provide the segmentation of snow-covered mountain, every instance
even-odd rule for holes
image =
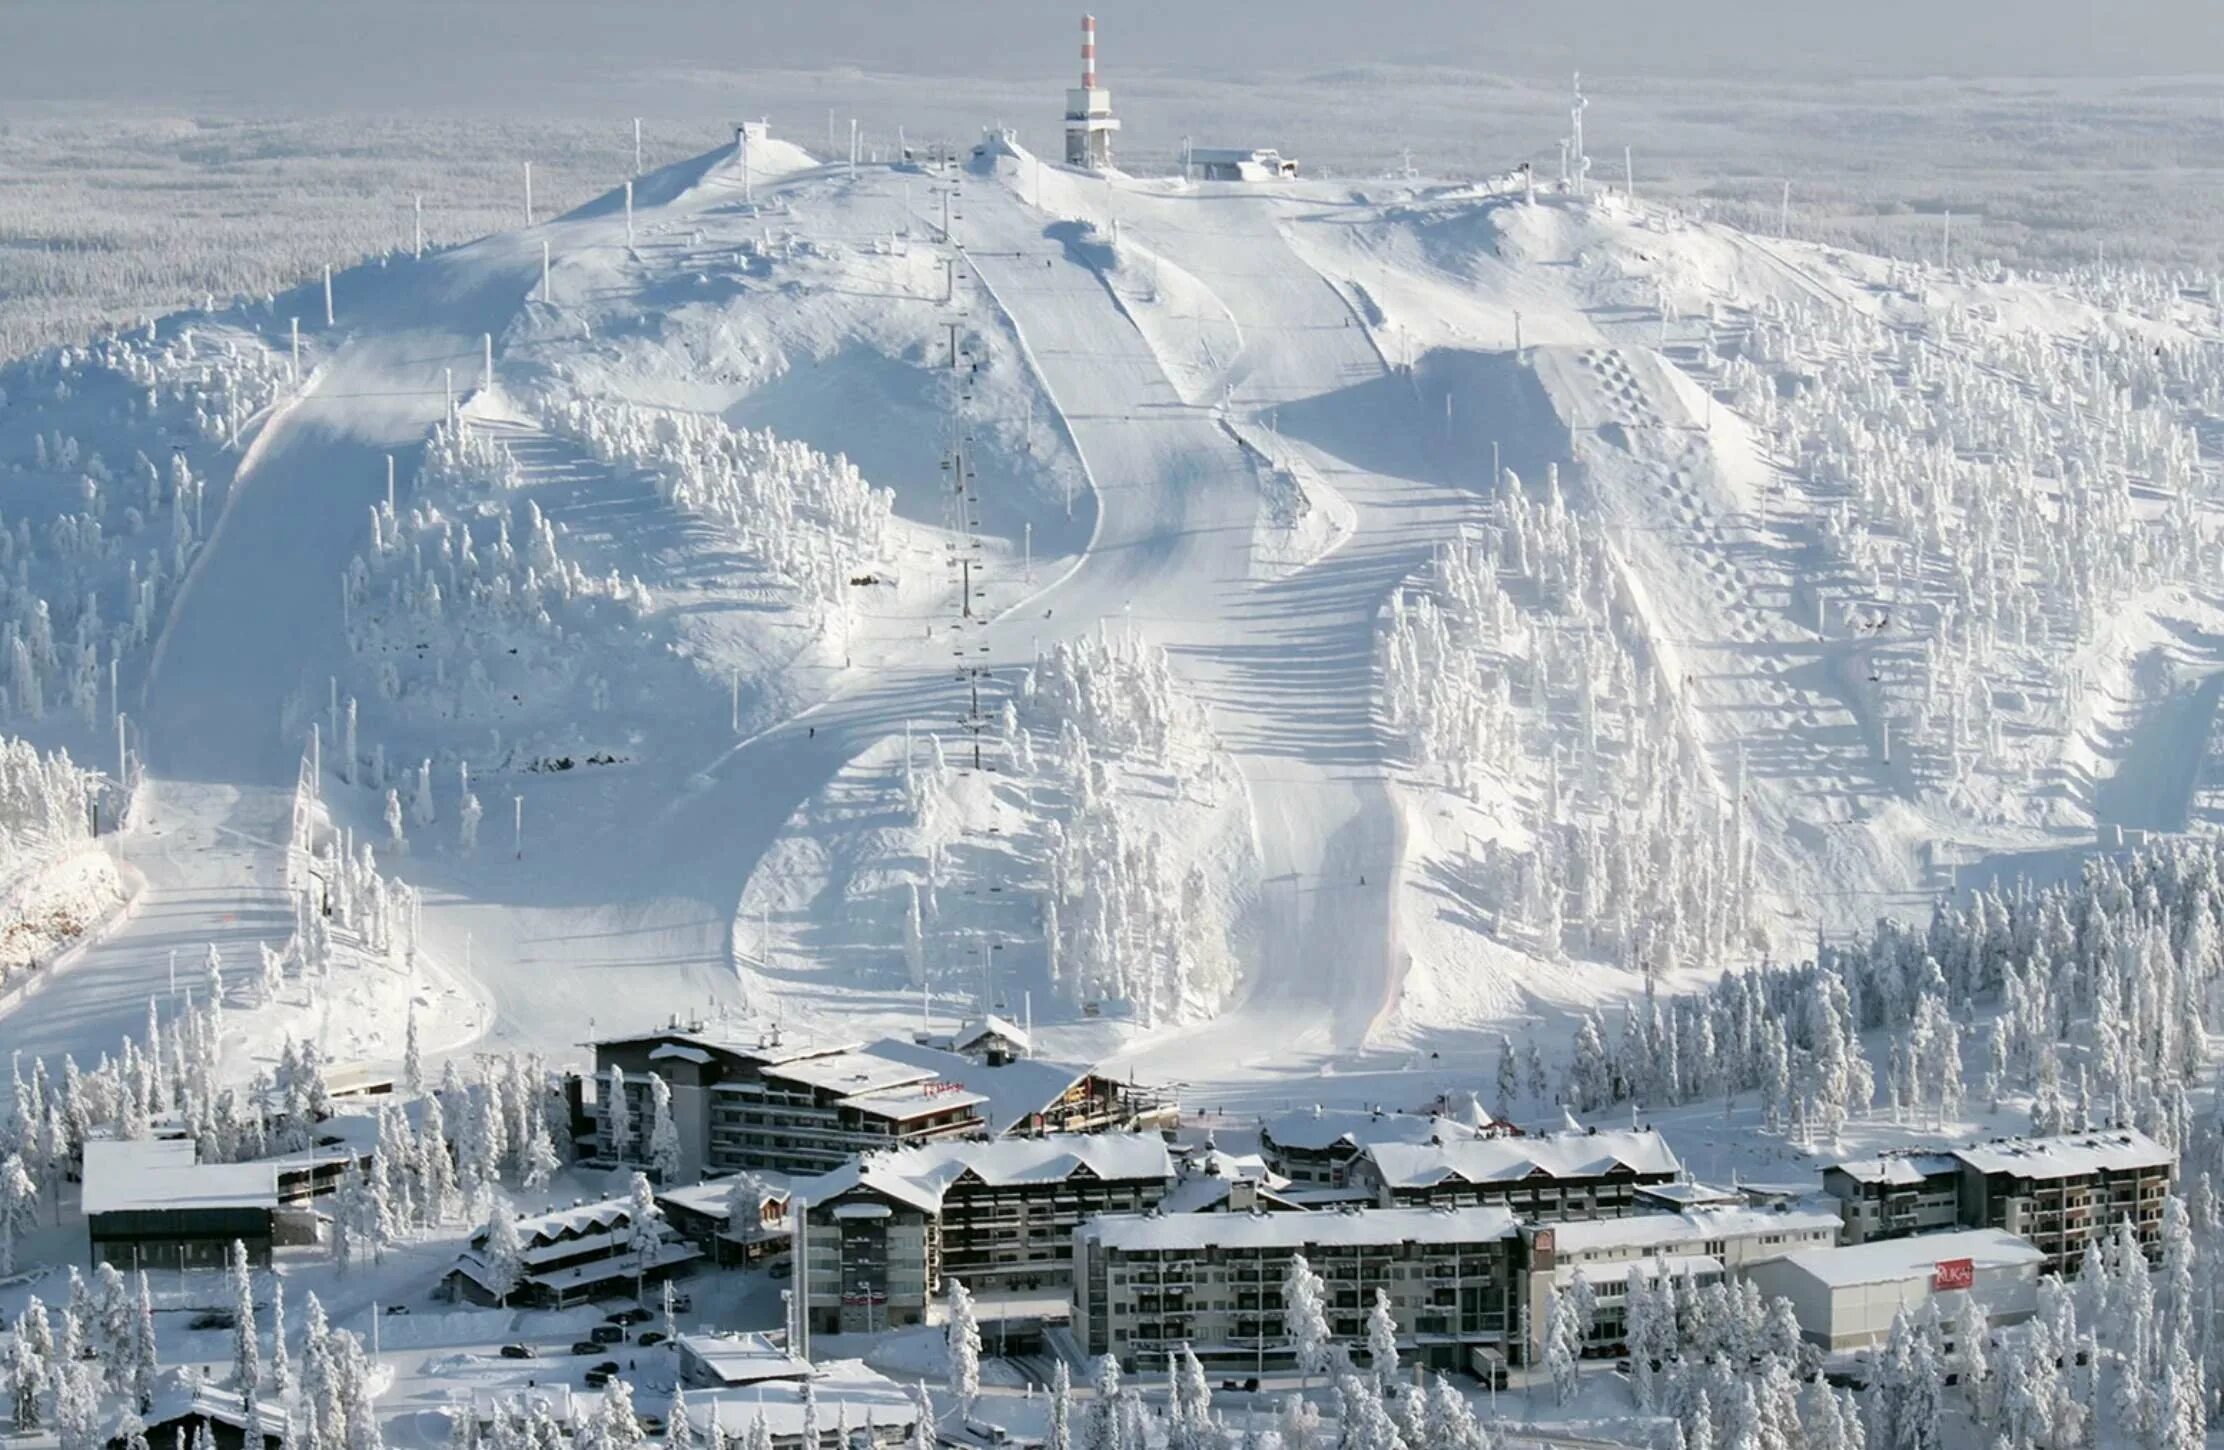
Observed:
[[[282,296],[188,314],[0,369],[0,729],[128,777],[133,829],[108,838],[132,907],[7,1010],[12,1046],[45,1055],[116,1041],[210,942],[262,1009],[225,1018],[254,1053],[314,1033],[331,1057],[396,1060],[413,1005],[436,1052],[480,1043],[543,1051],[710,1003],[863,1034],[982,1009],[1027,1018],[1059,1050],[1218,1088],[1428,1050],[1491,1062],[1499,1028],[1786,955],[1977,875],[2056,870],[2097,844],[2194,823],[2224,660],[2216,517],[2224,352],[2217,279],[1914,267],[1749,235],[1615,195],[1390,180],[1203,184],[1072,172],[993,132],[961,164],[831,164],[763,137],[642,178],[563,218],[422,258],[394,255]],[[81,871],[86,842],[63,830],[0,862]],[[301,900],[338,889],[344,940],[318,943]]]

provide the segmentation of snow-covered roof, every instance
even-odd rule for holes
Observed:
[[[1391,1245],[1403,1243],[1444,1244],[1496,1241],[1516,1233],[1517,1221],[1511,1212],[1495,1205],[1453,1209],[1406,1208],[1306,1213],[1103,1215],[1086,1220],[1076,1232],[1103,1246],[1125,1252],[1227,1248],[1304,1248],[1309,1246]]]
[[[663,1239],[645,1263],[630,1252],[623,1237],[612,1233],[591,1241],[571,1241],[566,1250],[601,1251],[594,1259],[552,1267],[534,1267],[536,1262],[545,1263],[550,1255],[529,1250],[521,1258],[523,1262],[521,1281],[563,1293],[606,1280],[634,1277],[637,1272],[656,1272],[703,1256],[695,1244],[682,1239]],[[463,1276],[491,1291],[499,1290],[495,1279],[478,1249],[468,1249],[458,1255],[450,1270]]]
[[[794,1355],[762,1333],[680,1335],[676,1343],[683,1361],[691,1361],[726,1385],[743,1384],[767,1380],[798,1380],[812,1375],[811,1363]]]
[[[559,1384],[474,1389],[472,1397],[474,1419],[483,1424],[491,1422],[498,1410],[521,1420],[537,1406],[545,1408],[557,1426],[564,1427],[588,1423],[600,1409],[603,1395],[597,1390],[575,1390],[568,1386]]]
[[[2092,1131],[2049,1137],[2004,1139],[1957,1150],[1953,1157],[1982,1173],[2007,1173],[2031,1177],[2064,1177],[2171,1167],[2177,1156],[2135,1128]]]
[[[1087,1068],[1040,1058],[1022,1058],[997,1066],[927,1045],[889,1039],[871,1044],[874,1054],[910,1063],[979,1095],[983,1116],[991,1132],[1000,1136],[1026,1124],[1030,1117],[1043,1111],[1090,1072]]]
[[[1780,1211],[1762,1207],[1699,1207],[1682,1212],[1642,1213],[1619,1218],[1553,1224],[1556,1252],[1563,1256],[1621,1249],[1648,1249],[1661,1246],[1735,1240],[1791,1233],[1837,1233],[1842,1226],[1842,1214],[1834,1207],[1817,1206]]]
[[[857,1045],[850,1041],[814,1038],[778,1022],[753,1018],[730,1018],[706,1023],[660,1028],[598,1040],[597,1049],[637,1043],[681,1044],[759,1064],[778,1064],[851,1050]]]
[[[608,1232],[629,1225],[631,1220],[631,1198],[610,1198],[518,1218],[516,1224],[519,1239],[528,1249],[561,1241],[569,1245],[582,1238]],[[474,1242],[484,1241],[484,1227],[472,1236]]]
[[[1035,1138],[942,1141],[869,1154],[819,1177],[796,1182],[793,1192],[810,1203],[823,1203],[861,1185],[931,1213],[939,1211],[943,1195],[952,1184],[968,1174],[991,1186],[1061,1181],[1084,1169],[1098,1178],[1115,1181],[1172,1179],[1176,1170],[1164,1140],[1153,1134],[1108,1133],[1104,1134],[1053,1134]]]
[[[962,1051],[986,1039],[997,1038],[1010,1042],[1024,1051],[1030,1046],[1030,1035],[1022,1028],[1000,1016],[988,1014],[981,1021],[967,1024],[959,1029],[952,1040],[955,1048]]]
[[[932,1070],[885,1056],[867,1048],[795,1060],[764,1068],[763,1076],[796,1083],[840,1096],[868,1094],[903,1085],[919,1083],[935,1076]]]
[[[1829,1166],[1862,1183],[1890,1186],[1916,1186],[1930,1178],[1958,1173],[1958,1159],[1950,1153],[1921,1152],[1887,1155],[1874,1158],[1848,1161]]]
[[[711,1218],[722,1220],[727,1217],[735,1177],[730,1176],[689,1185],[659,1189],[656,1194],[657,1201]],[[758,1186],[760,1202],[784,1202],[790,1193],[788,1176],[780,1173],[757,1170],[752,1173]]]
[[[1455,1179],[1474,1183],[1514,1181],[1534,1177],[1561,1179],[1604,1177],[1617,1170],[1642,1175],[1679,1173],[1682,1165],[1661,1135],[1653,1129],[1627,1129],[1531,1136],[1479,1138],[1468,1141],[1421,1143],[1383,1142],[1365,1149],[1383,1182],[1393,1188],[1424,1188]]]
[[[1262,1139],[1284,1148],[1320,1152],[1339,1145],[1360,1149],[1383,1143],[1419,1144],[1481,1139],[1481,1129],[1451,1117],[1353,1109],[1298,1109],[1261,1122]]]
[[[844,1413],[853,1432],[864,1431],[868,1424],[882,1430],[911,1427],[917,1419],[916,1404],[907,1388],[854,1359],[821,1362],[810,1382],[821,1433],[831,1433]],[[706,1440],[714,1428],[720,1440],[745,1440],[754,1421],[761,1414],[775,1439],[797,1438],[804,1433],[803,1383],[778,1379],[722,1390],[688,1390],[686,1405],[689,1420]]]
[[[194,1144],[188,1139],[90,1139],[84,1144],[82,1210],[87,1216],[123,1212],[276,1207],[278,1163],[269,1160],[235,1164],[204,1164],[196,1161]]]
[[[2045,1254],[2026,1240],[1998,1229],[1978,1229],[1917,1235],[1850,1246],[1810,1249],[1786,1256],[1784,1261],[1830,1287],[1850,1287],[1930,1277],[1939,1263],[1968,1258],[1975,1270],[2036,1266],[2044,1262]]]
[[[245,1429],[251,1418],[238,1391],[204,1381],[190,1382],[180,1368],[159,1371],[149,1409],[138,1417],[142,1426],[156,1426],[180,1420],[205,1420]],[[286,1412],[279,1400],[256,1398],[251,1419],[260,1434],[273,1442],[285,1438]],[[111,1419],[103,1442],[120,1437],[126,1413],[120,1407]]]
[[[700,1065],[713,1061],[713,1055],[707,1050],[688,1043],[666,1042],[652,1049],[648,1055],[651,1061],[670,1060],[688,1061]]]

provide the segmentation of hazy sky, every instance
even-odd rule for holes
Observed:
[[[882,73],[1018,77],[1071,70],[1079,5],[1038,0],[377,0],[0,0],[0,101],[248,112],[409,106],[444,110],[645,103],[669,68],[796,71],[851,67]],[[1430,64],[1525,76],[1579,66],[1602,75],[1783,73],[1788,77],[2224,74],[2224,4],[2217,0],[1272,0],[1098,0],[1107,82],[1142,73],[1240,82],[1248,73],[1326,71],[1363,64]]]

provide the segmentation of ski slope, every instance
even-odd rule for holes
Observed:
[[[2005,415],[2072,435],[2075,400],[2015,377],[2019,357],[2081,335],[2139,336],[2195,357],[2217,337],[2215,300],[2147,301],[1972,274],[1929,278],[1601,199],[1398,183],[1188,184],[1066,171],[991,133],[967,166],[828,165],[783,142],[698,157],[558,219],[419,260],[396,256],[337,276],[333,327],[306,327],[312,370],[247,429],[215,522],[131,679],[144,768],[135,827],[112,846],[142,887],[124,918],[4,1014],[11,1045],[31,1055],[90,1054],[136,1030],[178,960],[245,962],[292,930],[287,860],[303,755],[318,730],[322,808],[424,896],[421,969],[359,984],[350,1023],[274,1009],[231,1014],[247,1060],[271,1056],[284,1033],[342,1031],[335,1056],[391,1061],[411,1003],[441,1052],[512,1046],[569,1058],[589,1035],[708,1006],[859,1036],[994,1007],[1031,1014],[1053,1048],[1241,1102],[1332,1072],[1362,1099],[1426,1050],[1472,1065],[1503,1027],[1630,996],[1646,946],[1609,946],[1535,901],[1560,837],[1618,830],[1639,856],[1710,849],[1598,805],[1645,737],[1672,739],[1692,794],[1750,849],[1743,927],[1667,970],[1709,976],[1939,890],[1941,864],[2082,850],[2107,823],[2170,826],[2192,811],[2223,666],[2214,595],[2157,564],[2126,615],[2074,643],[1986,634],[1991,699],[1948,711],[1932,658],[1951,639],[1952,547],[1896,543],[1890,509],[1795,434],[1825,426],[1758,392],[1761,372],[1871,393],[1870,430],[1921,405],[1877,391],[1946,368],[1951,388],[2000,381]],[[1132,857],[1179,861],[1241,974],[1228,997],[1142,1014],[1055,982],[1044,914],[1046,846],[1080,809],[1007,759],[997,730],[971,785],[970,737],[1052,652],[1093,638],[1163,655],[1202,725],[1163,761],[1121,761]],[[1422,763],[1385,712],[1385,640],[1451,544],[1506,536],[1509,490],[1544,501],[1548,470],[1597,573],[1575,605],[1508,573],[1521,648],[1502,652],[1509,733],[1456,773]],[[774,534],[689,504],[668,447],[613,456],[565,411],[624,402],[642,427],[766,429],[812,478],[850,466],[891,501],[887,536],[860,553],[830,530],[783,563]],[[503,545],[538,517],[563,586],[508,614],[384,582],[374,625],[339,582],[376,536],[400,579],[459,578],[439,539]],[[950,756],[955,821],[929,848],[893,792],[906,749]],[[419,479],[425,439],[451,409],[500,464],[464,482]],[[2182,486],[2139,475],[2149,516],[2182,493],[2212,554],[2214,466],[2194,453]],[[922,881],[937,901],[915,981],[894,922]],[[1591,760],[1579,714],[1595,690],[1620,744]],[[1564,664],[1612,637],[1628,660],[1573,683]],[[975,488],[959,501],[944,462],[961,434]],[[342,757],[340,701],[358,704],[359,748]],[[2190,386],[2172,406],[2193,426],[2215,402]],[[413,817],[397,841],[382,818],[389,788]],[[322,309],[308,288],[256,324]],[[484,813],[471,844],[458,819],[466,790]],[[29,732],[84,748],[59,719]],[[1021,722],[1049,752],[1058,725]]]

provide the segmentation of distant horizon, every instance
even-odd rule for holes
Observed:
[[[730,6],[703,0],[614,8],[570,0],[388,0],[379,6],[303,6],[288,0],[14,0],[6,12],[10,43],[0,55],[0,106],[22,115],[56,106],[210,110],[232,115],[377,112],[399,107],[441,114],[493,111],[562,114],[655,101],[678,75],[749,74],[874,82],[971,79],[1057,88],[1072,83],[1080,4],[985,0],[929,8],[850,0]],[[1853,81],[2216,81],[2224,87],[2224,31],[2199,0],[2153,0],[2106,8],[2086,0],[1949,0],[1945,5],[1879,0],[1856,13],[1831,7],[1778,8],[1748,0],[1699,0],[1670,12],[1635,0],[1600,0],[1576,15],[1537,0],[1453,7],[1387,0],[1359,10],[1327,0],[1226,0],[1209,7],[1178,7],[1165,0],[1096,2],[1106,85],[1204,83],[1238,90],[1263,80],[1329,85],[1370,72],[1413,69],[1539,83],[1576,69],[1629,80],[1734,80],[1800,85]]]

